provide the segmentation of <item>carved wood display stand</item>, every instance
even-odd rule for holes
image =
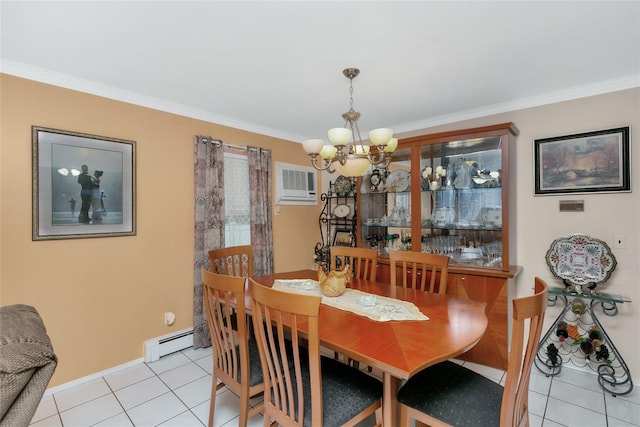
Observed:
[[[549,288],[548,304],[553,307],[559,300],[564,305],[560,314],[540,341],[535,361],[536,367],[547,376],[554,376],[559,374],[563,365],[570,362],[577,367],[587,367],[598,374],[598,381],[602,388],[613,395],[626,395],[632,391],[633,385],[629,369],[596,315],[596,308],[600,307],[602,313],[608,316],[615,316],[618,312],[617,304],[631,301],[618,295],[601,293],[595,294],[580,294],[576,292],[567,292],[563,289],[557,288]],[[601,336],[601,349],[598,353],[595,348],[581,345],[582,341],[588,339],[589,332],[593,327],[597,328]],[[561,341],[557,334],[558,327],[562,322],[571,325],[575,325],[579,334],[578,340],[570,336]],[[549,351],[549,345],[555,346],[558,356],[554,357],[555,350]]]

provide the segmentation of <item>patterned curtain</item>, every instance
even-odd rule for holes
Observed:
[[[195,196],[194,277],[194,333],[193,344],[194,348],[198,348],[210,346],[210,337],[203,302],[201,272],[201,267],[209,268],[208,253],[210,249],[223,247],[225,234],[224,225],[224,167],[222,143],[209,137],[201,136],[195,136],[194,145],[194,190]]]
[[[255,275],[273,274],[273,244],[272,229],[271,166],[271,150],[249,147],[248,152],[249,174],[250,190],[251,242],[253,246],[254,270]]]

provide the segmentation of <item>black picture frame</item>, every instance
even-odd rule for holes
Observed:
[[[334,234],[332,246],[337,246],[350,246],[349,247],[353,245],[353,234],[351,230],[345,229],[336,229]]]
[[[630,127],[621,127],[610,129],[534,140],[535,178],[535,195],[545,195],[608,192],[630,192],[630,168],[629,145]]]
[[[37,126],[32,126],[32,240],[72,239],[123,236],[136,235],[136,145],[133,141]]]

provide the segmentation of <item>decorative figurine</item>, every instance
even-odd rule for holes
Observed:
[[[318,268],[318,274],[319,286],[323,294],[330,297],[334,297],[343,294],[346,288],[346,284],[351,281],[351,274],[350,265],[347,264],[343,270],[336,270],[332,271],[327,275],[325,272],[324,268]]]

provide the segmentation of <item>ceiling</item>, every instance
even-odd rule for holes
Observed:
[[[343,68],[356,67],[362,72],[353,82],[354,108],[363,114],[359,122],[362,133],[376,127],[392,127],[399,134],[439,124],[640,86],[640,1],[497,1],[428,1],[308,2],[138,1],[110,2],[1,1],[1,72],[290,140],[326,137],[326,129],[344,125],[340,115],[349,109],[349,81],[342,75]]]

